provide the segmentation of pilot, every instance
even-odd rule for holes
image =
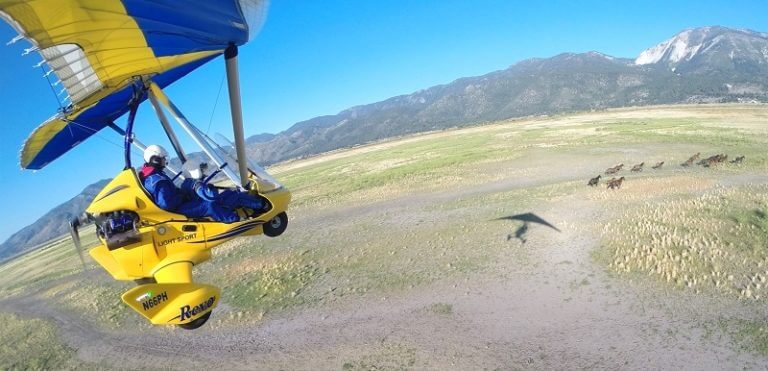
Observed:
[[[144,187],[150,194],[155,203],[161,208],[165,210],[185,215],[189,218],[198,218],[209,217],[215,221],[229,223],[236,222],[241,219],[235,211],[236,208],[245,207],[251,209],[260,214],[269,210],[269,203],[261,197],[251,195],[247,193],[229,190],[219,193],[212,187],[190,179],[185,180],[187,192],[176,187],[170,177],[163,171],[168,161],[168,153],[161,145],[149,145],[144,152],[145,163],[138,175]]]

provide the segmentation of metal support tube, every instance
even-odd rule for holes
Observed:
[[[133,146],[140,150],[143,153],[146,149],[146,145],[144,144],[134,135],[132,142]],[[111,123],[107,125],[119,134],[119,135],[123,136],[125,135],[125,131],[115,124]],[[174,168],[169,164],[167,164],[166,167],[173,175],[177,175],[180,171],[179,171]]]
[[[164,93],[160,87],[154,83],[149,83],[150,95],[154,95],[158,102],[165,106],[176,121],[190,136],[196,143],[217,166],[223,171],[226,176],[236,184],[239,189],[245,189],[240,185],[241,181],[236,173],[232,170],[230,166],[224,166],[225,161],[211,146],[200,134],[198,130],[193,126]]]
[[[133,126],[136,114],[138,107],[138,100],[133,100],[131,104],[126,130],[124,136],[124,143],[125,169],[132,168],[130,156],[131,154],[131,145],[133,141],[132,134]]]
[[[132,142],[133,146],[135,147],[143,152],[146,148],[147,147],[134,136]],[[119,135],[124,136],[126,132],[123,130],[118,126],[112,122],[107,125],[109,127],[119,134]]]
[[[237,46],[231,44],[225,52],[226,71],[227,75],[229,97],[235,145],[237,156],[238,166],[243,188],[249,188],[249,174],[247,164],[247,159],[245,149],[245,141],[243,129],[243,122],[239,81],[238,61],[237,57],[238,51]]]
[[[185,153],[169,122],[157,100],[151,93],[149,99],[155,112],[163,127],[178,157],[182,164],[183,164],[187,161]]]

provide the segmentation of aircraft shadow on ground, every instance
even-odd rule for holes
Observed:
[[[531,223],[543,225],[553,229],[558,232],[562,232],[558,228],[553,225],[542,218],[533,213],[523,213],[523,214],[501,217],[493,220],[508,220],[522,222],[522,224],[515,230],[514,234],[509,234],[507,237],[507,242],[513,238],[519,239],[524,245],[527,241],[525,237],[527,233]]]

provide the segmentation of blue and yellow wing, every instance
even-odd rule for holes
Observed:
[[[65,88],[71,105],[35,129],[22,147],[21,168],[40,169],[115,120],[128,111],[128,103],[133,95],[132,81],[136,76],[149,77],[161,87],[165,87],[224,52],[229,45],[244,45],[258,25],[253,20],[261,20],[266,7],[265,0],[63,0],[0,0],[0,17],[7,22],[40,53]]]

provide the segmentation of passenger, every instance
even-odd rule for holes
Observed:
[[[205,186],[202,182],[189,179],[185,180],[187,192],[183,191],[175,186],[171,178],[163,171],[168,161],[168,152],[162,147],[158,145],[149,145],[144,152],[145,163],[140,172],[139,177],[144,187],[150,194],[154,202],[162,209],[184,215],[189,218],[198,218],[209,217],[215,221],[228,223],[237,222],[240,218],[235,210],[241,207],[249,208],[260,214],[269,209],[269,203],[260,197],[232,190],[226,190],[220,193],[210,186]]]

